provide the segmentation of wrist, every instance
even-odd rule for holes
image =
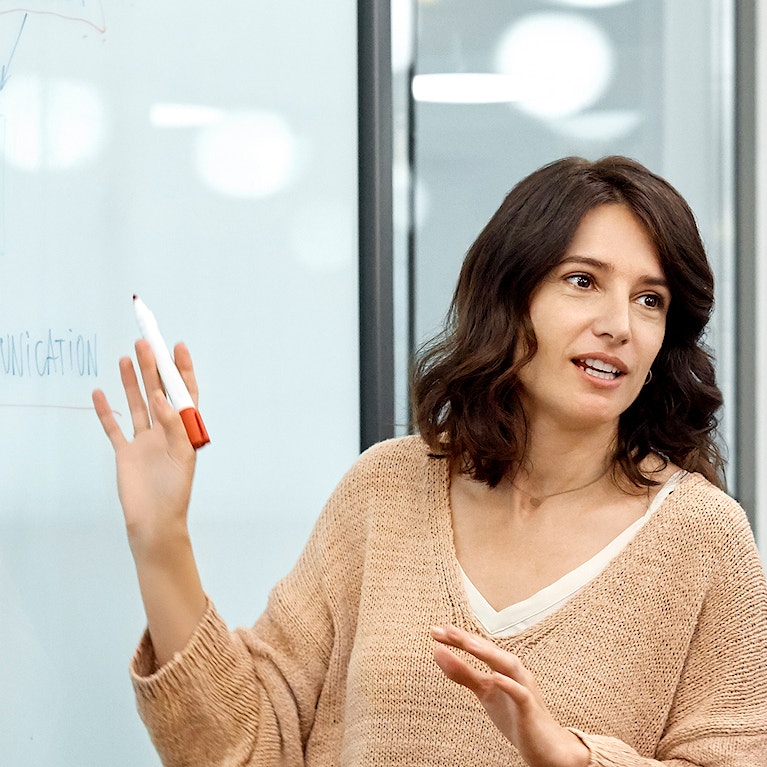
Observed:
[[[192,549],[191,538],[185,520],[156,524],[150,529],[143,528],[139,529],[129,527],[127,531],[129,546],[135,563],[137,567],[147,566],[160,567],[171,565],[179,558],[184,559],[191,555]]]
[[[161,540],[154,539],[152,544],[141,547],[134,554],[137,575],[149,631],[158,665],[162,665],[172,658],[176,652],[182,652],[207,609],[207,599],[201,583],[188,534],[180,532],[174,537],[163,536]]]
[[[588,767],[592,764],[591,755],[591,750],[581,737],[578,731],[572,728],[565,728],[567,732],[571,735],[572,750],[571,751],[571,758],[568,767]]]

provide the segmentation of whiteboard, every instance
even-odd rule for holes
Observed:
[[[190,523],[205,586],[231,624],[251,623],[263,607],[268,589],[295,559],[327,494],[358,452],[357,128],[356,4],[346,0],[321,3],[220,1],[214,4],[48,0],[0,2],[0,598],[4,618],[0,624],[0,721],[3,765],[153,765],[159,763],[136,715],[126,667],[144,623],[115,489],[112,451],[90,406],[91,389],[104,388],[126,432],[131,430],[116,371],[119,357],[131,353],[137,332],[130,299],[137,292],[154,312],[169,344],[184,339],[192,351],[201,387],[201,411],[213,442],[200,450]]]

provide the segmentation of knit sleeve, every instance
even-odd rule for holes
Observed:
[[[723,513],[720,546],[716,553],[707,590],[664,732],[653,759],[642,757],[628,745],[614,738],[575,731],[592,752],[590,767],[763,767],[767,764],[767,588],[764,571],[747,521],[741,509],[734,504]]]
[[[343,480],[324,509],[294,569],[273,589],[265,612],[252,628],[229,631],[211,602],[186,648],[158,670],[150,638],[145,633],[130,666],[139,711],[165,767],[223,767],[231,765],[303,765],[304,749],[312,728],[320,696],[326,683],[331,655],[338,642],[337,634],[352,635],[348,625],[354,613],[349,604],[357,575],[362,524],[359,516],[348,502],[349,488],[355,481],[352,473]]]

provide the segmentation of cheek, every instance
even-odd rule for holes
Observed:
[[[637,364],[643,364],[649,368],[657,356],[663,344],[666,332],[666,317],[648,316],[640,311],[635,317],[635,321],[632,328],[632,332]]]
[[[530,310],[530,320],[537,344],[537,354],[544,353],[564,337],[567,331],[567,326],[571,319],[569,315],[555,309],[543,301],[538,301],[537,305],[533,304]]]
[[[647,350],[647,356],[650,358],[648,367],[654,363],[662,347],[665,336],[665,322],[662,327],[656,330],[650,337],[646,346]]]

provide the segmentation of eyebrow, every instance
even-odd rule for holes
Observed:
[[[558,263],[561,265],[570,263],[587,265],[593,268],[609,272],[615,271],[612,265],[595,258],[586,256],[569,256],[564,258]],[[664,277],[657,277],[649,275],[644,275],[641,279],[642,283],[652,286],[664,287],[668,289],[668,283]]]

